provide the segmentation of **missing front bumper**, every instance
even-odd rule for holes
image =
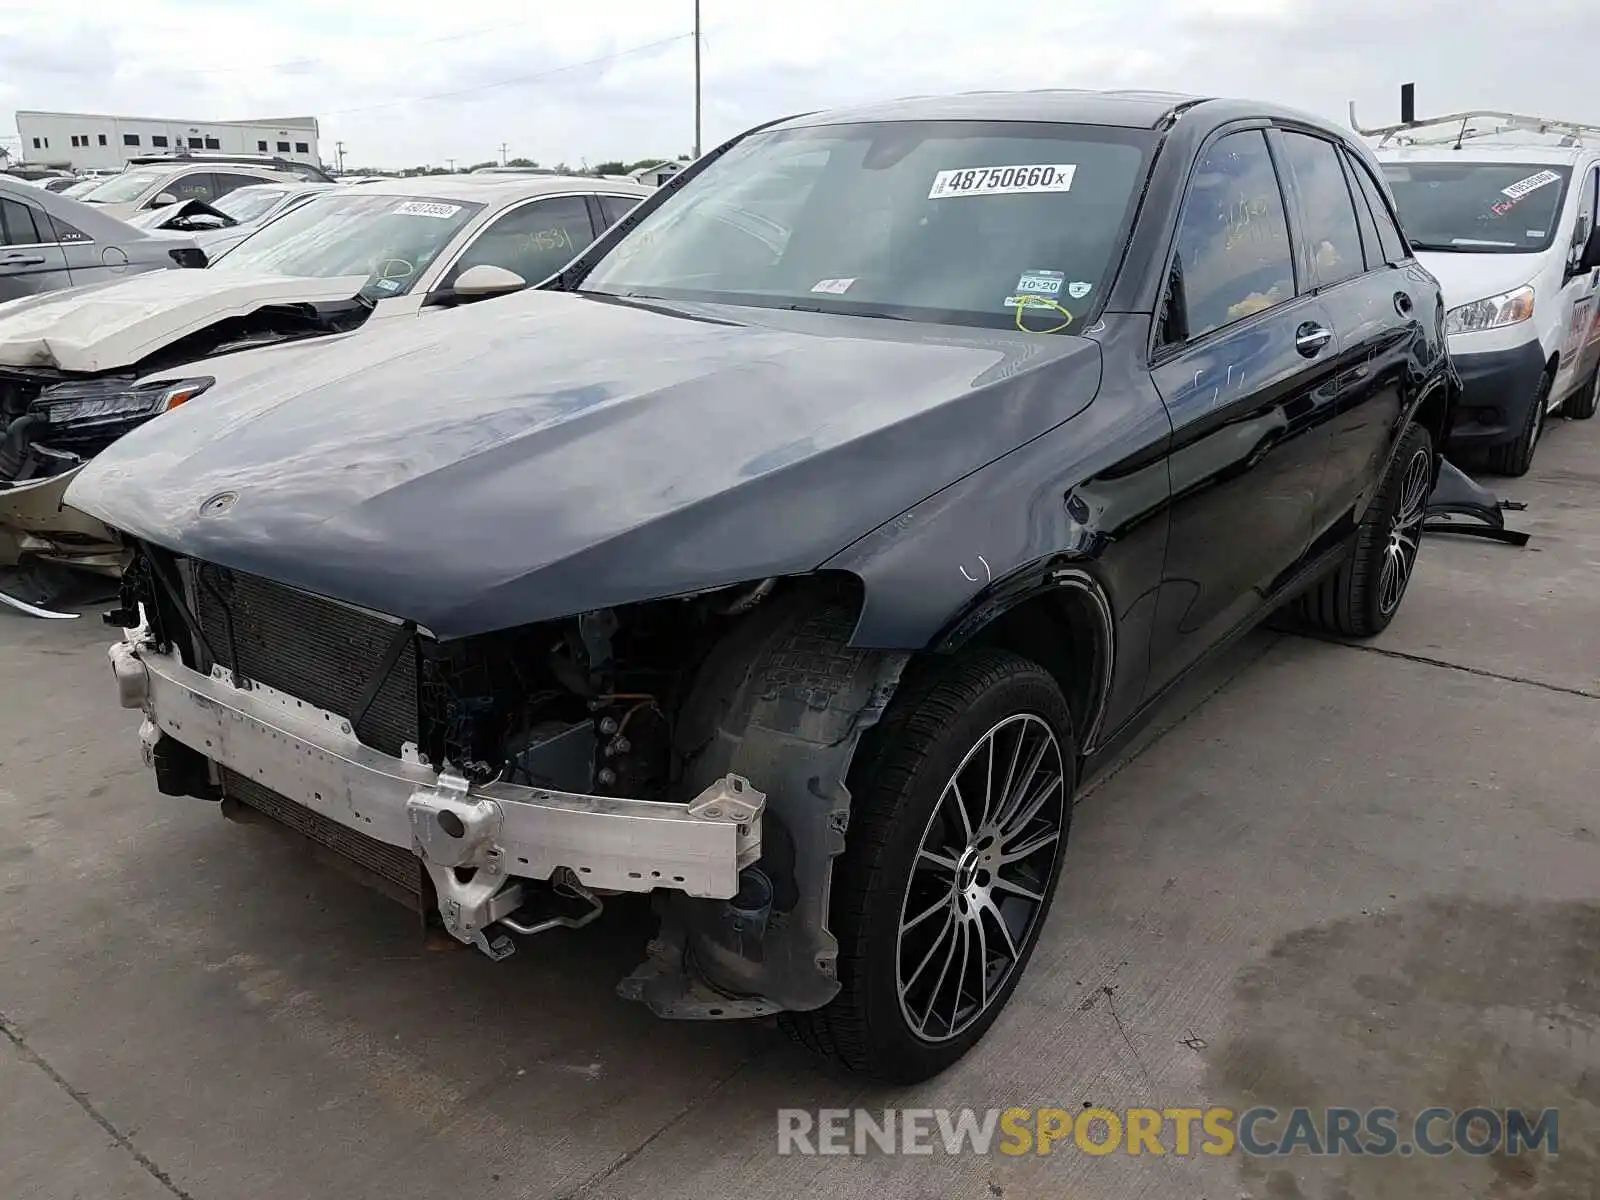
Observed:
[[[162,735],[187,746],[215,764],[338,826],[417,856],[432,882],[443,927],[455,937],[497,958],[510,953],[512,944],[496,927],[525,904],[523,881],[571,880],[590,892],[648,892],[667,888],[695,898],[728,899],[738,894],[740,872],[760,858],[764,796],[739,775],[725,775],[685,804],[559,792],[501,783],[473,787],[457,773],[435,771],[408,747],[396,758],[361,744],[344,718],[258,683],[240,689],[221,666],[208,675],[186,668],[175,652],[159,653],[144,630],[133,630],[109,650],[122,704],[146,713],[140,738],[148,761]]]

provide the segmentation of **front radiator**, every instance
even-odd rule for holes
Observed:
[[[218,661],[246,677],[330,712],[349,718],[354,713],[399,629],[400,622],[255,576],[192,561],[185,563],[198,621]],[[364,745],[397,757],[406,742],[419,742],[418,653],[413,634],[354,730]]]
[[[423,902],[423,874],[420,860],[405,849],[394,847],[342,825],[230,769],[221,768],[224,796],[245,805],[309,842],[331,852],[334,857],[355,868],[356,876],[410,907],[419,908]]]

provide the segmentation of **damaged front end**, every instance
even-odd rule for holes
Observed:
[[[716,1019],[822,1006],[837,992],[837,945],[826,922],[832,871],[850,818],[846,775],[857,744],[892,695],[906,657],[847,648],[860,597],[848,577],[765,580],[443,642],[411,624],[240,572],[142,546],[124,578],[122,608],[106,617],[126,630],[111,654],[124,705],[145,711],[141,742],[162,792],[221,800],[226,815],[274,824],[495,959],[511,954],[519,937],[588,923],[612,894],[652,894],[663,925],[644,962],[618,989],[667,1017]]]
[[[48,609],[62,581],[61,568],[116,578],[129,559],[119,535],[103,523],[63,504],[66,490],[83,465],[132,430],[204,393],[215,382],[209,375],[188,375],[183,367],[198,360],[288,340],[344,331],[359,325],[372,310],[367,301],[331,306],[277,306],[228,320],[184,338],[126,368],[97,372],[72,372],[49,366],[0,366],[0,581],[0,603],[39,616],[58,615]]]

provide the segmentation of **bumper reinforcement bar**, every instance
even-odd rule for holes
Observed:
[[[739,893],[739,873],[761,854],[760,820],[766,797],[741,776],[725,775],[685,804],[561,792],[504,783],[473,785],[451,769],[436,772],[409,744],[398,759],[361,744],[347,719],[257,683],[240,690],[220,665],[209,676],[185,666],[176,653],[158,653],[147,630],[130,630],[109,651],[122,705],[146,713],[140,736],[147,761],[163,734],[326,818],[387,844],[408,849],[422,861],[438,896],[440,916],[448,933],[498,959],[515,949],[509,937],[490,926],[519,927],[514,915],[525,901],[521,879],[567,881],[588,893],[678,890],[692,897],[726,899]]]

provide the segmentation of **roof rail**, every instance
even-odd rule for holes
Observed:
[[[1571,139],[1573,144],[1581,143],[1585,137],[1600,137],[1600,125],[1548,118],[1495,110],[1469,110],[1387,126],[1365,128],[1357,121],[1354,100],[1348,106],[1350,126],[1363,137],[1379,137],[1379,147],[1393,138],[1398,142],[1425,144],[1460,143],[1468,138],[1496,136],[1514,132],[1561,135]],[[1459,126],[1454,136],[1440,136],[1429,139],[1407,136],[1417,131],[1452,125]],[[1481,118],[1493,119],[1502,123],[1492,129],[1482,130],[1469,128],[1469,122]]]
[[[265,154],[183,150],[179,151],[153,152],[128,156],[126,162],[130,165],[153,165],[195,163],[204,163],[214,165],[251,165],[294,174],[320,182],[332,182],[332,178],[319,165]]]

